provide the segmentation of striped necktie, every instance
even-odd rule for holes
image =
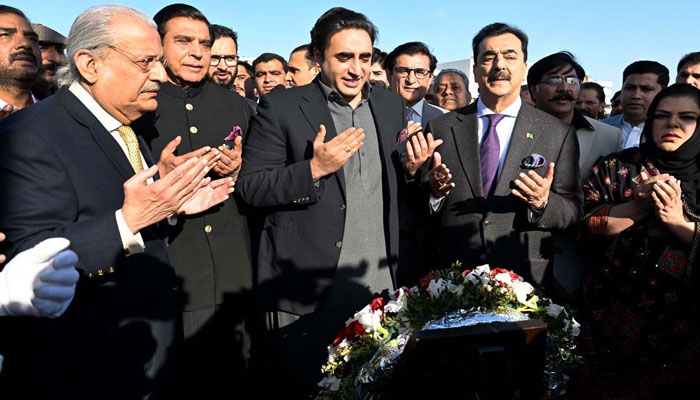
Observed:
[[[129,160],[132,167],[136,173],[140,172],[144,169],[142,163],[140,150],[138,141],[134,132],[132,128],[126,125],[122,125],[117,129],[120,135],[126,144],[127,147]]]

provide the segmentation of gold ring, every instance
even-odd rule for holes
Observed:
[[[353,151],[348,147],[346,146],[344,149],[344,150],[346,153],[350,153]]]

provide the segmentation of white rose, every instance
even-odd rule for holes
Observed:
[[[512,286],[514,292],[518,301],[523,304],[529,305],[528,300],[528,295],[532,293],[534,289],[529,283],[525,282],[514,282]]]
[[[507,285],[511,285],[512,281],[511,276],[507,273],[499,273],[494,276],[494,279]]]
[[[438,281],[432,280],[430,282],[428,289],[431,296],[435,298],[438,298],[443,291],[444,291],[446,287],[446,283],[441,277]]]

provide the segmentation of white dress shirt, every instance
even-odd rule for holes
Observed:
[[[518,96],[515,102],[504,109],[499,114],[505,115],[496,127],[496,131],[499,141],[500,152],[499,155],[499,165],[496,178],[494,181],[494,186],[498,181],[506,157],[507,151],[512,135],[517,116],[522,105],[522,99]],[[481,148],[482,143],[489,126],[489,114],[497,114],[484,105],[480,96],[477,101],[477,127],[479,146]],[[431,192],[430,199],[430,204],[432,212],[437,212],[441,207],[444,197],[438,198],[434,197]]]
[[[4,107],[10,103],[7,103],[7,102],[0,98],[0,109],[4,108]],[[39,100],[35,98],[36,97],[32,94],[31,93],[31,98],[32,102],[30,105],[37,103]],[[13,105],[12,104],[13,110],[17,108]]]
[[[104,110],[90,94],[79,83],[75,82],[70,85],[69,89],[78,99],[96,118],[110,134],[119,145],[128,161],[128,148],[117,129],[123,124]],[[124,219],[120,208],[115,213],[116,220],[122,243],[124,249],[128,250],[127,256],[133,254],[140,253],[145,250],[145,244],[140,233],[133,234]],[[142,165],[147,166],[147,164],[142,153],[141,156]],[[150,177],[146,184],[150,184],[154,181]]]
[[[622,123],[623,145],[623,149],[634,147],[639,147],[640,144],[641,134],[644,127],[645,123],[642,123],[636,126],[633,126],[628,122],[623,119]]]

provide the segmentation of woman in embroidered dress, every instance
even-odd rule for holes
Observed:
[[[688,85],[672,85],[659,93],[650,106],[642,135],[646,141],[638,148],[632,148],[606,156],[599,161],[584,184],[584,237],[591,254],[595,254],[584,286],[588,318],[587,331],[580,342],[585,364],[581,372],[582,388],[587,398],[632,399],[667,397],[672,391],[700,381],[700,294],[697,290],[699,273],[696,261],[700,236],[700,164],[700,90]]]

